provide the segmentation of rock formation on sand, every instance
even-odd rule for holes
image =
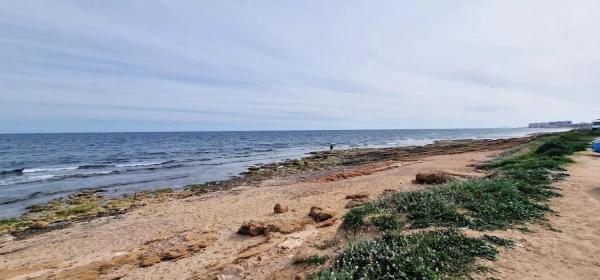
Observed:
[[[310,208],[309,216],[314,220],[317,222],[321,222],[330,219],[334,216],[334,211],[315,206],[314,206]]]

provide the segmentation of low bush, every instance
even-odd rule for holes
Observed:
[[[378,240],[370,240],[351,244],[335,259],[331,268],[323,270],[313,275],[312,279],[324,280],[329,279],[433,279],[462,278],[479,269],[475,262],[479,258],[491,260],[496,259],[497,250],[483,239],[467,237],[456,230],[447,230],[423,232],[409,235],[392,234]]]

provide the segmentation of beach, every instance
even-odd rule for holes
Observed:
[[[303,279],[322,268],[317,263],[325,263],[340,253],[349,241],[371,237],[368,232],[363,235],[345,229],[342,225],[345,212],[362,204],[397,193],[417,191],[428,187],[414,181],[418,173],[439,172],[458,178],[476,179],[491,175],[478,167],[486,162],[526,146],[539,136],[491,140],[440,141],[430,145],[414,147],[361,149],[312,153],[306,158],[252,167],[238,178],[204,185],[182,191],[166,191],[143,196],[132,206],[118,213],[105,213],[70,220],[58,227],[48,226],[35,229],[24,229],[12,235],[4,234],[0,245],[0,275],[6,279]],[[488,264],[499,272],[493,276],[502,279],[532,279],[548,277],[556,279],[589,279],[600,272],[600,266],[593,258],[600,251],[592,245],[600,241],[597,233],[600,227],[597,219],[592,218],[594,211],[600,210],[600,202],[593,177],[600,163],[600,159],[590,152],[581,152],[574,157],[576,163],[569,166],[570,177],[559,183],[565,198],[555,198],[551,202],[558,212],[549,215],[549,226],[535,225],[527,232],[513,230],[492,232],[500,236],[516,240],[515,249],[500,249],[498,261]],[[323,256],[321,261],[309,256]],[[530,262],[531,257],[540,261]]]

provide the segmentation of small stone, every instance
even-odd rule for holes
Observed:
[[[274,209],[274,213],[284,213],[288,211],[288,207],[279,203],[277,203],[276,205],[275,203]]]
[[[240,234],[252,236],[256,236],[264,234],[268,227],[268,226],[263,223],[254,221],[246,221],[248,222],[244,222],[238,230],[237,233]]]
[[[32,229],[46,229],[49,225],[49,223],[45,221],[37,221],[30,225],[31,230]]]
[[[357,199],[368,198],[369,196],[369,194],[364,192],[360,192],[362,193],[358,193],[350,195],[346,195],[345,198],[348,199]]]
[[[330,219],[334,216],[334,212],[330,210],[327,210],[320,207],[314,206],[310,208],[309,216],[314,220],[317,222],[321,222]]]

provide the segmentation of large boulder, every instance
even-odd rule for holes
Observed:
[[[435,171],[437,172],[422,172],[417,174],[414,182],[418,184],[441,184],[457,180],[458,179],[454,176],[443,172]]]

